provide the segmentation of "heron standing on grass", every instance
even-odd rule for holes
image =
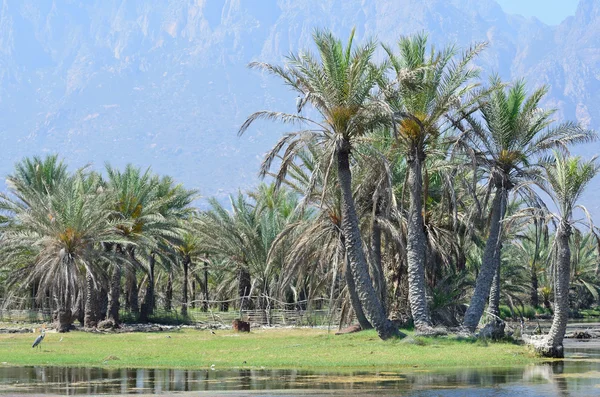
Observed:
[[[41,350],[41,343],[43,340],[45,336],[45,329],[43,328],[41,328],[41,333],[35,340],[32,346],[32,348],[39,347]]]

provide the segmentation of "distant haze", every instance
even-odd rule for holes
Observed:
[[[145,0],[56,0],[52,1],[6,0],[0,8],[0,176],[11,172],[15,162],[26,156],[59,153],[74,168],[91,162],[96,169],[102,170],[105,160],[118,167],[130,162],[172,176],[204,195],[224,198],[230,193],[255,186],[261,157],[287,128],[277,124],[261,123],[239,139],[235,132],[250,113],[266,108],[293,112],[295,95],[275,79],[247,69],[248,61],[259,60],[281,63],[284,55],[309,46],[314,27],[328,27],[343,38],[356,25],[358,39],[371,36],[392,44],[399,35],[425,31],[437,46],[451,42],[464,46],[475,41],[487,41],[491,44],[478,61],[486,74],[497,71],[505,80],[524,76],[531,86],[552,85],[546,105],[558,108],[561,119],[573,119],[597,130],[600,125],[600,0],[582,0],[576,10],[571,12],[572,1],[501,0],[503,8],[493,0],[409,0],[387,1],[342,0],[178,0],[149,2]],[[574,14],[556,26],[513,14],[516,6],[532,15],[532,3],[543,3],[539,17],[551,21],[544,12],[562,4],[552,16]],[[599,180],[584,202],[600,217]],[[590,156],[599,152],[597,143],[576,149],[576,153]]]
[[[557,25],[563,21],[566,17],[575,15],[579,0],[498,0],[504,11],[510,14],[518,14],[527,17],[535,17],[547,24],[553,25]]]

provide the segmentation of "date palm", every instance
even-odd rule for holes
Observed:
[[[568,157],[555,152],[555,162],[544,167],[545,177],[552,193],[551,197],[557,209],[557,213],[553,216],[558,223],[555,236],[554,259],[555,263],[554,294],[555,303],[553,321],[549,332],[541,344],[536,346],[536,350],[543,356],[559,358],[564,357],[563,340],[567,325],[569,310],[569,296],[571,251],[569,242],[575,222],[573,218],[573,211],[578,207],[587,212],[584,208],[577,204],[585,188],[597,174],[600,168],[596,163],[595,158],[589,161],[583,161],[578,157]]]
[[[140,269],[147,273],[150,283],[148,292],[152,294],[153,282],[153,268],[156,255],[167,242],[172,241],[178,237],[178,225],[176,217],[172,217],[171,211],[179,211],[186,208],[187,203],[191,202],[190,192],[184,190],[179,186],[173,186],[173,181],[169,177],[161,178],[154,174],[148,169],[144,171],[131,165],[127,165],[124,170],[119,170],[107,165],[107,188],[113,192],[115,200],[113,204],[114,213],[124,222],[116,226],[130,243],[118,245],[114,249],[132,266],[127,266],[126,283],[127,306],[135,314],[139,314],[138,293],[138,284],[136,270]],[[122,269],[119,263],[114,263],[111,285],[109,308],[109,316],[118,318],[119,296],[119,289]],[[147,302],[145,308],[147,316],[151,303]]]
[[[56,186],[57,186],[69,176],[66,164],[59,160],[57,155],[49,155],[42,159],[36,156],[32,158],[26,158],[16,164],[14,173],[7,177],[8,183],[12,185],[12,189],[31,189],[34,191],[42,193],[52,193]],[[20,197],[23,199],[26,197]]]
[[[391,82],[383,81],[382,88],[392,113],[399,123],[395,128],[397,135],[397,140],[408,163],[407,188],[409,192],[409,205],[407,217],[407,254],[409,285],[409,299],[415,328],[425,330],[432,326],[427,304],[425,278],[427,239],[424,226],[423,211],[424,182],[423,177],[427,156],[435,151],[441,136],[453,125],[448,120],[456,121],[476,109],[476,99],[481,93],[476,89],[480,83],[475,81],[480,72],[471,66],[471,62],[485,48],[483,44],[476,45],[466,51],[457,59],[457,49],[451,45],[440,51],[428,50],[427,36],[417,35],[412,37],[403,37],[398,41],[398,54],[392,48],[384,46],[396,79]]]
[[[228,269],[230,274],[237,278],[238,286],[238,293],[241,309],[248,309],[252,306],[251,295],[252,283],[251,272],[255,266],[260,267],[266,265],[267,252],[263,252],[262,258],[260,259],[261,236],[259,231],[260,223],[256,210],[243,194],[239,193],[237,197],[231,196],[230,201],[232,208],[230,212],[214,198],[209,199],[210,209],[200,214],[196,228],[204,250],[210,255],[223,259],[224,268]],[[259,257],[259,263],[252,262]]]
[[[1,196],[1,208],[8,213],[11,219],[2,232],[2,255],[4,263],[11,263],[16,266],[25,263],[24,267],[15,267],[14,280],[24,280],[25,285],[38,284],[38,299],[42,299],[48,294],[54,299],[57,305],[58,331],[63,332],[68,330],[72,321],[72,308],[77,292],[83,289],[84,280],[90,275],[95,283],[104,277],[103,263],[114,258],[100,247],[104,243],[123,243],[123,237],[117,232],[114,214],[111,210],[112,196],[100,189],[98,184],[79,171],[75,176],[65,178],[58,184],[54,186],[52,193],[40,192],[14,180],[9,184],[15,197]],[[28,255],[30,260],[23,261]]]
[[[197,226],[196,222],[192,221],[186,227],[187,230],[182,233],[180,242],[176,249],[181,258],[181,266],[183,274],[182,287],[181,313],[184,317],[188,315],[189,279],[191,269],[198,258],[203,254],[203,249],[201,240],[194,230]],[[192,297],[195,297],[195,291],[192,291]]]
[[[140,313],[140,321],[146,322],[153,312],[155,303],[155,268],[157,263],[167,270],[171,267],[172,255],[181,241],[185,231],[182,227],[182,221],[193,216],[194,210],[190,205],[196,196],[196,190],[187,190],[181,184],[176,184],[170,176],[164,176],[160,178],[155,177],[156,182],[154,192],[152,196],[154,201],[158,203],[157,212],[151,223],[146,220],[143,232],[152,238],[153,245],[146,244],[146,257],[148,258],[146,291],[142,303]]]
[[[46,194],[53,192],[56,187],[69,176],[66,164],[55,155],[49,155],[44,158],[36,157],[30,158],[26,158],[16,164],[14,172],[7,177],[7,184],[9,184],[13,192],[23,204],[27,205],[28,195],[33,193]],[[32,285],[32,293],[34,296],[38,286]],[[3,219],[3,221],[10,221],[10,219]]]
[[[387,318],[383,307],[373,287],[369,273],[352,192],[351,158],[354,145],[369,131],[390,121],[382,112],[382,104],[372,98],[372,93],[382,72],[371,63],[377,44],[372,40],[360,46],[353,46],[354,30],[351,34],[346,46],[329,31],[315,30],[313,37],[319,56],[306,52],[288,56],[285,67],[262,63],[252,63],[251,67],[259,68],[279,77],[289,86],[304,97],[317,110],[320,121],[299,115],[272,111],[262,111],[252,114],[241,127],[239,133],[243,134],[253,122],[259,119],[275,120],[301,127],[299,131],[286,134],[266,156],[262,166],[262,175],[266,174],[280,153],[282,159],[277,178],[280,183],[284,178],[297,153],[313,143],[323,147],[322,153],[332,154],[318,160],[332,166],[337,165],[337,177],[342,198],[342,230],[351,271],[363,311],[382,339],[398,335],[398,331]],[[324,183],[330,183],[328,173]]]
[[[537,179],[541,165],[538,160],[553,148],[563,148],[570,143],[585,142],[592,138],[593,134],[574,123],[568,122],[553,126],[554,109],[544,110],[539,106],[547,91],[546,87],[539,88],[528,97],[524,81],[518,81],[511,88],[498,89],[492,92],[489,97],[481,100],[482,121],[470,115],[465,116],[469,129],[463,129],[462,142],[473,159],[485,173],[488,179],[488,188],[495,190],[490,217],[490,227],[476,286],[464,319],[464,327],[473,332],[480,322],[494,277],[498,277],[502,242],[502,227],[510,193],[516,185],[522,185]],[[497,77],[492,77],[491,86],[499,86],[500,82]]]
[[[279,288],[281,290],[289,286],[294,278],[308,278],[311,284],[317,284],[325,278],[324,274],[331,273],[331,281],[329,297],[332,306],[339,272],[343,272],[350,301],[361,329],[373,328],[364,315],[351,273],[345,260],[346,250],[341,229],[341,197],[338,187],[332,184],[324,185],[323,181],[328,165],[318,161],[323,155],[319,147],[311,146],[298,154],[296,163],[292,165],[284,183],[298,194],[305,194],[302,206],[319,210],[306,216],[298,222],[291,223],[283,230],[274,243],[274,248],[281,250],[281,245],[289,242],[289,248],[286,248],[286,261],[280,277]],[[335,178],[335,170],[330,170],[331,176]]]

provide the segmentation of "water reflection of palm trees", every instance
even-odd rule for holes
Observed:
[[[549,386],[548,393],[552,393],[552,395],[561,396],[569,396],[568,385],[565,377],[561,376],[564,372],[564,361],[560,361],[556,362],[552,362],[539,365],[527,366],[523,372],[523,380],[529,383],[539,382],[541,381]]]
[[[300,370],[264,370],[247,368],[221,371],[169,369],[121,369],[34,367],[10,368],[0,367],[0,382],[1,390],[12,393],[1,384],[8,379],[18,379],[31,393],[81,395],[142,393],[147,394],[166,394],[177,392],[244,390],[297,390],[320,389],[340,393],[378,390],[400,392],[415,392],[436,389],[439,395],[454,395],[452,390],[465,390],[466,395],[477,395],[488,390],[497,390],[501,393],[511,393],[524,390],[536,395],[563,396],[596,390],[597,377],[589,376],[599,370],[600,365],[590,360],[581,360],[530,366],[524,368],[456,369],[396,373],[390,372],[356,372],[352,374],[344,373],[312,372]]]

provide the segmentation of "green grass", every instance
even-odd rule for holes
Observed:
[[[522,317],[530,320],[536,318],[536,315],[552,315],[551,311],[543,307],[535,307],[528,305],[523,306],[525,307],[518,306],[514,306],[513,308],[515,316],[518,318]],[[500,316],[503,320],[513,319],[513,313],[508,306],[504,305],[500,305]]]
[[[214,364],[219,369],[244,367],[253,368],[326,368],[339,370],[348,369],[398,368],[487,367],[505,367],[539,362],[526,347],[510,343],[484,343],[473,340],[459,340],[455,338],[415,338],[411,336],[403,340],[381,341],[373,331],[337,336],[318,329],[274,329],[270,330],[256,330],[249,334],[238,334],[231,331],[217,331],[215,336],[208,331],[186,330],[172,332],[146,333],[99,334],[80,332],[72,332],[64,334],[48,333],[42,344],[42,352],[30,348],[36,334],[0,334],[0,359],[3,365],[27,365],[162,368],[207,368]]]
[[[595,318],[600,317],[600,308],[596,307],[592,308],[586,309],[583,309],[579,311],[580,315],[584,318]]]

